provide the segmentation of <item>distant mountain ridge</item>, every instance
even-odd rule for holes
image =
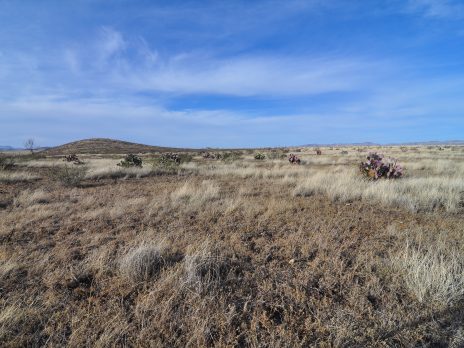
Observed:
[[[9,151],[20,150],[11,146],[6,146],[0,145],[0,151]]]
[[[464,140],[451,140],[449,141],[433,141],[415,142],[393,143],[387,143],[383,144],[370,142],[354,143],[343,143],[321,144],[312,144],[300,145],[303,147],[327,146],[338,146],[342,147],[345,146],[405,146],[428,145],[464,145]]]

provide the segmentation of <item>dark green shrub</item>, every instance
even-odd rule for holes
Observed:
[[[263,160],[267,157],[262,153],[256,153],[254,157],[256,160]]]
[[[142,163],[143,163],[142,159],[138,156],[133,154],[129,154],[125,156],[125,157],[121,162],[117,164],[118,166],[127,167],[142,167]]]

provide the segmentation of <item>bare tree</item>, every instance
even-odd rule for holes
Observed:
[[[33,138],[31,138],[27,139],[24,143],[24,148],[32,152],[30,153],[33,154],[35,146],[35,142]]]

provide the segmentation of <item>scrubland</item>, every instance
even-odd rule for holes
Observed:
[[[414,347],[463,347],[464,340],[464,147],[413,147],[363,148],[322,148],[322,155],[317,156],[312,148],[265,151],[266,160],[254,160],[253,151],[245,151],[232,161],[208,160],[198,156],[174,169],[152,166],[152,155],[144,156],[144,168],[123,168],[116,166],[122,156],[93,154],[81,157],[85,163],[80,177],[66,185],[59,175],[65,166],[72,166],[55,157],[18,160],[14,169],[0,172],[0,339],[2,346],[53,346],[242,347]],[[405,167],[405,177],[395,180],[369,181],[360,176],[357,166],[369,151],[377,151],[396,157]],[[302,159],[302,165],[291,165],[284,156],[292,151]]]

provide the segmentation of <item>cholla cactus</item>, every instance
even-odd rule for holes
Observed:
[[[380,179],[378,178],[395,179],[400,178],[403,174],[403,168],[398,164],[396,160],[391,158],[387,158],[382,155],[375,153],[370,153],[367,157],[367,161],[360,164],[360,169],[363,174],[374,180]]]
[[[73,164],[80,165],[85,163],[81,161],[76,154],[72,154],[70,155],[66,155],[64,159],[64,161],[69,162],[73,162]]]
[[[138,156],[133,154],[129,154],[125,156],[125,157],[121,162],[117,164],[118,166],[127,167],[142,167],[142,159]]]
[[[167,152],[168,153],[163,153],[161,156],[161,161],[164,162],[171,162],[176,164],[180,164],[181,160],[180,154]]]
[[[301,161],[299,157],[294,154],[289,154],[288,159],[291,164],[299,164],[297,165],[301,164]]]
[[[207,159],[218,160],[223,159],[223,155],[221,153],[217,153],[203,152],[202,155],[203,158]]]
[[[254,157],[256,160],[263,160],[267,157],[262,153],[256,153]]]

